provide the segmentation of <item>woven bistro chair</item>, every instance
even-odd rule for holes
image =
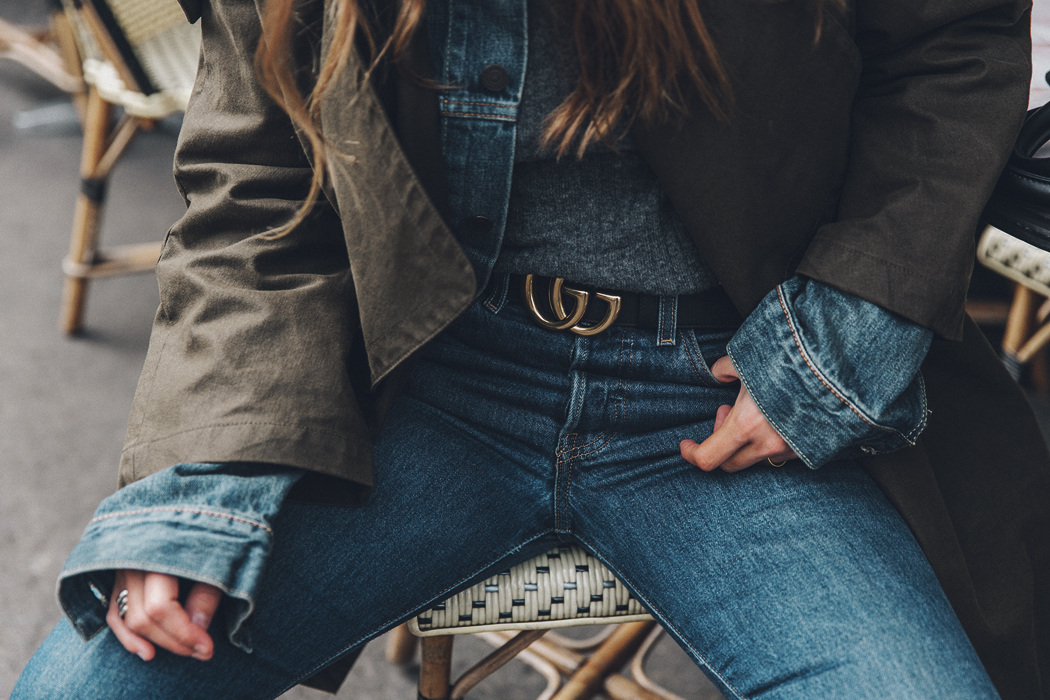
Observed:
[[[1023,241],[995,227],[988,226],[982,234],[977,249],[977,260],[986,267],[1016,283],[1001,346],[1002,360],[1015,380],[1019,380],[1024,366],[1041,358],[1041,352],[1050,342],[1050,252]],[[1044,378],[1037,378],[1038,389],[1044,393],[1048,389]]]
[[[0,58],[12,60],[21,64],[45,79],[59,89],[77,97],[83,92],[84,86],[79,71],[79,67],[70,65],[66,58],[67,50],[73,48],[67,44],[67,38],[71,36],[71,30],[63,13],[56,13],[51,20],[51,28],[42,32],[30,32],[0,18]],[[51,44],[58,44],[58,49],[54,48]]]
[[[110,172],[139,130],[151,130],[160,119],[185,110],[195,77],[200,45],[200,27],[188,24],[177,0],[61,0],[77,34],[84,79],[88,87],[84,119],[82,156],[80,166],[81,190],[76,203],[69,255],[62,263],[66,278],[60,321],[61,328],[70,335],[81,328],[89,279],[154,269],[160,252],[161,242],[99,248],[99,227]],[[114,125],[114,112],[122,109],[122,117]]]
[[[541,673],[548,685],[538,700],[581,700],[601,691],[614,700],[682,700],[651,681],[644,672],[644,661],[663,630],[604,564],[577,546],[562,546],[485,580],[421,614],[393,632],[388,642],[387,657],[393,663],[407,663],[413,656],[417,638],[421,643],[419,697],[425,700],[458,699],[515,656]],[[454,635],[474,634],[498,649],[463,674],[455,683],[451,682],[451,654]],[[611,625],[587,640],[570,639],[549,630],[582,625]],[[617,672],[630,661],[631,679]]]

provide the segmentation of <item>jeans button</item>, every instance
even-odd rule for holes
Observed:
[[[497,93],[506,88],[510,81],[510,77],[506,69],[497,64],[493,64],[486,67],[482,72],[480,76],[480,82],[482,87],[488,92]]]
[[[490,218],[483,216],[474,216],[466,220],[466,231],[473,236],[482,236],[490,232],[493,227],[493,222]]]

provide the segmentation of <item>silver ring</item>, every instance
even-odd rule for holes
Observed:
[[[116,595],[116,603],[119,618],[124,619],[128,609],[128,589],[123,589]]]

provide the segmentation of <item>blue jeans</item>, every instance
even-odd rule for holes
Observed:
[[[679,458],[678,442],[709,436],[717,406],[734,401],[737,387],[716,383],[707,367],[724,352],[731,331],[677,329],[675,345],[658,345],[656,333],[617,327],[591,338],[542,330],[517,303],[478,302],[463,319],[428,346],[376,441],[376,486],[365,506],[352,508],[286,503],[274,522],[274,545],[256,601],[250,655],[228,643],[214,621],[215,658],[204,663],[162,652],[148,664],[123,650],[108,629],[84,643],[65,620],[56,627],[26,668],[12,698],[271,698],[422,610],[485,577],[562,542],[576,541],[607,563],[728,698],[998,698],[917,544],[899,516],[856,463],[839,461],[814,472],[796,462],[777,470],[764,463],[735,474],[701,472]]]

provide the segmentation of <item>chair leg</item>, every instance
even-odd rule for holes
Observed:
[[[454,635],[449,635],[424,637],[421,640],[421,664],[419,682],[419,695],[422,700],[446,700],[450,694],[451,657]]]
[[[1015,284],[1015,291],[1002,341],[1001,348],[1004,363],[1011,375],[1016,381],[1020,380],[1023,365],[1025,361],[1019,358],[1019,353],[1031,336],[1038,302],[1034,291],[1020,284]]]
[[[91,262],[97,248],[98,232],[107,179],[95,177],[98,166],[107,148],[112,112],[112,106],[103,100],[93,86],[89,90],[83,132],[83,144],[80,170],[82,185],[81,191],[77,198],[68,260],[75,264],[86,264]],[[74,334],[81,329],[88,284],[86,277],[67,273],[63,296],[60,325],[65,334]]]
[[[587,700],[602,688],[605,678],[619,670],[642,644],[656,624],[655,621],[622,623],[616,630],[572,675],[561,689],[554,696],[553,700]]]
[[[85,122],[87,94],[86,85],[83,81],[82,59],[76,41],[75,31],[69,17],[64,10],[55,10],[51,16],[51,31],[67,72],[81,81],[81,85],[78,91],[71,93],[71,98],[82,127]]]
[[[412,661],[418,644],[418,638],[410,633],[406,622],[392,630],[388,636],[385,656],[388,662],[394,665],[405,665]]]
[[[69,74],[61,56],[53,49],[38,38],[18,27],[0,19],[0,58],[8,58],[22,64],[65,92],[75,93],[82,89],[82,82],[77,76]]]
[[[547,630],[523,630],[506,643],[494,651],[462,675],[452,688],[450,694],[450,700],[462,700],[469,691],[479,683],[504,665],[516,657],[535,641],[544,636]]]

